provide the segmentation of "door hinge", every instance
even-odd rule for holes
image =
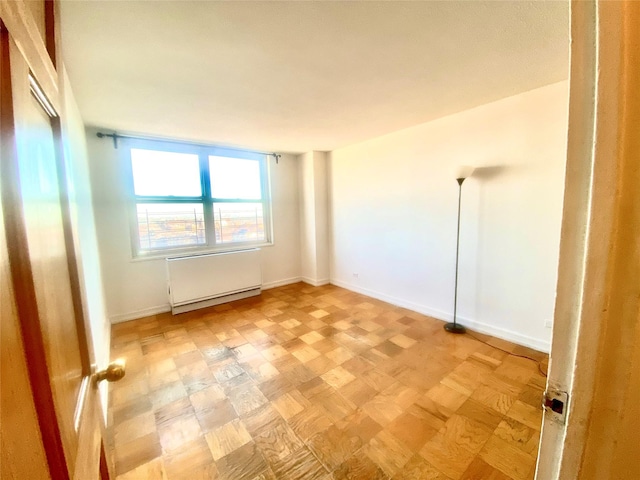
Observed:
[[[543,393],[542,405],[549,418],[564,425],[568,408],[568,394],[569,393],[557,390],[549,389]]]

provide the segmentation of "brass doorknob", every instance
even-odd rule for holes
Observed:
[[[94,377],[96,382],[100,382],[106,380],[109,382],[115,382],[121,380],[125,375],[125,362],[122,358],[109,364],[106,369],[96,372]]]

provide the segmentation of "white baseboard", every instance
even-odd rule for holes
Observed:
[[[302,281],[313,286],[322,286],[330,283],[343,288],[372,297],[431,317],[444,322],[452,321],[452,314],[426,306],[346,282],[335,279],[316,280],[306,277],[292,277],[290,278],[262,284],[262,290],[265,290],[295,283]],[[550,342],[527,336],[511,330],[477,321],[464,317],[458,317],[461,323],[473,330],[499,338],[540,351],[549,353],[551,347]],[[114,324],[171,311],[171,305],[167,304],[128,313],[110,316],[110,322]]]
[[[172,307],[172,314],[174,315],[188,312],[203,308],[209,307],[231,302],[238,300],[260,295],[262,290],[260,287],[257,287],[243,292],[239,292],[232,294],[191,303],[178,305]]]
[[[439,320],[448,321],[446,312],[434,309],[424,305],[412,302],[396,297],[392,296],[343,281],[332,279],[331,283],[337,286],[381,300],[394,305],[409,309],[414,311],[434,318]]]
[[[169,303],[166,304],[126,313],[111,315],[109,318],[111,324],[122,323],[124,322],[171,311],[171,307]],[[265,290],[277,287],[295,283],[302,281],[302,277],[293,277],[262,284],[262,290]]]
[[[122,323],[128,321],[171,311],[170,303],[167,304],[127,313],[121,314],[111,315],[109,318],[111,324]]]
[[[462,317],[460,317],[460,322],[470,329],[481,333],[486,334],[509,341],[516,344],[524,346],[549,354],[552,347],[550,341],[545,341],[515,332],[511,330]]]
[[[264,283],[262,285],[262,290],[267,290],[269,289],[287,285],[297,283],[303,280],[302,279],[301,277],[292,277],[290,278]]]
[[[322,286],[331,283],[329,278],[317,280],[305,276],[301,277],[301,281],[302,281],[313,286]]]
[[[511,330],[476,321],[469,318],[459,316],[460,323],[464,325],[472,330],[499,338],[546,353],[550,352],[551,346],[550,341],[545,341],[532,337],[527,336]],[[444,322],[450,322],[453,318],[452,313],[446,312],[385,294],[335,279],[331,279],[331,283],[337,286],[381,300],[391,304],[406,308],[431,317]]]

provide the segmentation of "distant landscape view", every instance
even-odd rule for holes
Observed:
[[[175,204],[161,203],[155,204],[146,203],[137,205],[138,232],[141,250],[162,249],[202,245],[207,244],[203,205],[199,203],[187,204]],[[215,244],[228,244],[238,242],[260,241],[265,239],[262,203],[214,203],[213,207],[215,238]]]

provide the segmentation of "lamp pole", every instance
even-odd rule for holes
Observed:
[[[456,250],[455,271],[454,301],[453,322],[445,324],[444,329],[451,333],[462,334],[466,332],[466,327],[457,324],[457,302],[458,280],[459,250],[460,225],[461,207],[461,190],[465,177],[461,177],[456,179],[458,183],[459,187],[458,203],[457,222]]]

